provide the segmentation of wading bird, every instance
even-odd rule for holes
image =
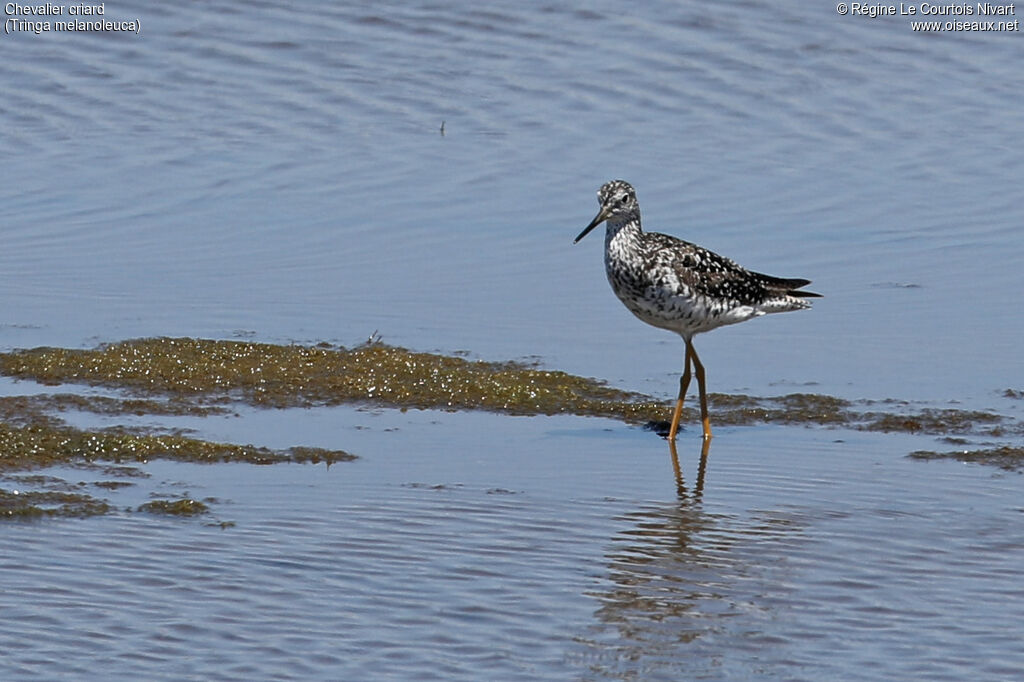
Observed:
[[[597,193],[600,209],[594,220],[574,239],[576,244],[601,222],[606,222],[605,263],[607,277],[615,294],[632,313],[644,322],[679,334],[685,342],[684,369],[668,436],[670,442],[676,438],[684,399],[691,377],[691,364],[697,379],[704,439],[711,439],[704,369],[693,346],[694,335],[770,313],[785,312],[812,307],[805,299],[821,295],[800,289],[811,282],[805,279],[785,279],[750,271],[730,260],[697,245],[667,235],[642,231],[639,206],[633,186],[621,180],[613,180],[603,185]]]

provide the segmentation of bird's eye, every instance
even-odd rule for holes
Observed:
[[[628,195],[622,195],[619,200],[619,202],[618,202],[620,206],[625,206],[628,202]]]

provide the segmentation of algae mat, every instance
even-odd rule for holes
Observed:
[[[0,397],[0,472],[38,468],[62,463],[143,461],[158,458],[208,462],[241,461],[254,463],[338,461],[355,458],[346,451],[297,446],[286,450],[210,442],[157,430],[114,428],[87,431],[70,427],[58,414],[72,410],[108,415],[207,415],[228,412],[232,403],[268,408],[284,408],[356,404],[405,409],[482,410],[515,415],[577,415],[609,418],[663,432],[671,406],[648,395],[616,389],[603,382],[519,362],[493,362],[422,352],[371,342],[350,349],[323,344],[305,346],[184,338],[149,338],[109,344],[92,349],[37,348],[0,354],[0,374],[49,385],[76,384],[117,389],[131,397],[64,394]],[[936,435],[955,446],[969,445],[969,438],[983,438],[987,447],[947,452],[916,451],[914,458],[954,457],[1016,469],[1024,459],[1020,446],[1009,441],[991,445],[991,439],[1017,440],[1024,432],[1016,418],[992,412],[929,407],[920,409],[896,400],[854,402],[822,394],[798,393],[774,397],[710,394],[714,424],[725,425],[772,423]],[[105,513],[103,502],[53,493],[50,497],[14,499],[3,490],[0,515]],[[139,511],[190,514],[201,513],[205,507],[197,502],[155,504]],[[684,417],[692,421],[696,415],[689,409]]]
[[[154,338],[127,341],[88,349],[39,348],[0,354],[0,374],[47,384],[82,384],[127,390],[143,397],[122,405],[139,413],[165,410],[200,413],[231,402],[274,408],[359,404],[408,409],[483,410],[518,415],[546,415],[565,414],[611,418],[634,424],[658,424],[668,419],[671,405],[650,396],[609,387],[605,382],[517,362],[491,362],[441,354],[418,352],[373,341],[350,349],[328,345],[303,346],[185,338]],[[927,408],[919,409],[894,399],[856,402],[822,394],[798,393],[774,397],[710,394],[714,423],[728,425],[767,423],[819,425],[882,431],[936,434],[978,434],[999,437],[1021,431],[1014,418],[987,411]],[[92,399],[83,398],[69,407],[117,411],[118,403],[92,404]],[[692,422],[696,414],[688,409],[686,418]]]

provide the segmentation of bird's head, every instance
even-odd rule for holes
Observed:
[[[573,243],[577,243],[599,224],[607,220],[621,220],[630,219],[640,214],[634,189],[629,183],[621,180],[614,180],[606,183],[600,188],[597,194],[600,208],[598,213],[588,226],[576,237]]]

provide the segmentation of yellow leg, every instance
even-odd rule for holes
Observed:
[[[668,438],[670,442],[675,440],[681,416],[684,398],[691,378],[689,352],[689,344],[687,344],[687,350],[684,356],[684,371],[680,381],[680,389],[676,405],[674,410]]]
[[[712,436],[707,405],[705,374],[704,368],[700,361],[692,344],[687,343],[687,352],[693,363],[698,385],[703,433],[703,437],[708,441]]]

